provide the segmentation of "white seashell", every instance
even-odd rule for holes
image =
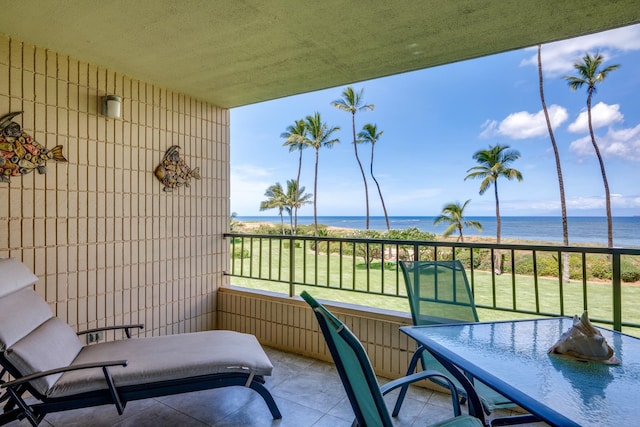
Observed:
[[[584,360],[607,361],[613,357],[614,351],[608,344],[606,340],[596,328],[595,329],[589,320],[586,310],[580,318],[576,315],[573,320],[573,326],[561,335],[560,339],[549,349],[549,353],[558,354],[563,354]]]

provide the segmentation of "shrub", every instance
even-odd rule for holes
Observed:
[[[313,224],[309,225],[298,225],[296,231],[296,235],[303,236],[312,236],[314,233],[314,228]]]
[[[485,271],[491,271],[491,252],[489,249],[473,248],[474,262],[474,268]],[[471,256],[467,255],[468,262],[470,262],[470,257]]]
[[[554,277],[558,277],[558,262],[556,256],[550,256],[548,257],[539,257],[537,261],[537,269],[540,276]]]
[[[250,251],[247,249],[242,249],[238,247],[237,246],[234,250],[233,257],[237,259],[248,258],[250,258]]]
[[[621,280],[624,282],[633,282],[640,281],[640,271],[638,270],[633,270],[631,271],[625,271],[621,273]]]
[[[368,265],[375,259],[382,259],[382,245],[373,243],[369,244],[363,243],[357,243],[355,246],[356,255],[365,259],[366,264]],[[376,230],[356,230],[347,237],[362,239],[380,239],[384,233]],[[350,248],[350,252],[352,252],[353,245],[348,245]]]
[[[532,256],[528,256],[516,262],[516,273],[519,274],[528,275],[532,275],[534,270],[533,265],[533,258]]]
[[[354,230],[348,237],[352,238],[365,239],[378,239],[382,238],[383,233],[379,231],[375,230]]]
[[[592,259],[588,264],[590,272],[590,276],[598,279],[609,280],[612,278],[611,265],[607,260],[599,259]]]
[[[460,260],[465,268],[471,268],[471,250],[464,248],[456,248],[456,259]],[[491,255],[487,249],[473,248],[473,268],[478,269],[481,265],[484,258],[485,258]]]
[[[256,228],[252,233],[255,234],[272,235],[277,234],[281,234],[281,230],[280,226],[276,227],[270,224],[262,224]]]
[[[285,240],[281,243],[283,244],[283,248],[288,249],[290,248],[290,242],[289,240]],[[301,246],[301,242],[297,241],[295,241],[294,247],[296,248],[300,248]]]
[[[419,231],[421,230],[415,227],[407,228],[407,229],[399,230],[393,229],[386,232],[386,238],[391,239],[397,240],[428,241],[435,241],[436,235],[432,233]]]

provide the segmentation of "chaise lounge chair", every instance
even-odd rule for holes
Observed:
[[[0,426],[25,417],[34,427],[49,413],[112,403],[121,416],[128,401],[228,386],[246,386],[259,393],[266,403],[274,420],[282,417],[272,396],[264,386],[264,377],[271,374],[273,366],[254,335],[221,330],[142,338],[131,338],[131,330],[143,327],[137,324],[99,330],[123,329],[127,339],[83,345],[77,333],[61,319],[54,316],[49,306],[31,287],[38,279],[24,264],[14,259],[0,259],[0,391],[0,404],[4,405],[0,417]]]

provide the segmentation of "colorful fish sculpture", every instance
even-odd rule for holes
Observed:
[[[163,191],[171,191],[175,188],[183,186],[190,187],[190,178],[201,179],[199,168],[191,169],[180,157],[179,151],[180,147],[176,145],[172,145],[166,152],[162,161],[155,170],[155,175],[161,182],[164,186]]]
[[[28,134],[22,130],[20,125],[11,120],[18,115],[22,114],[21,111],[7,114],[0,119],[0,182],[9,183],[12,176],[25,175],[37,169],[40,174],[46,173],[45,163],[50,160],[65,162],[68,160],[62,154],[63,146],[59,145],[50,150],[48,150],[36,141]]]

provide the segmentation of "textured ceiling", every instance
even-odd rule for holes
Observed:
[[[228,108],[351,83],[525,47],[640,22],[640,2],[636,0],[394,0],[349,1],[345,0],[134,0],[1,0],[0,32],[20,40],[61,53]]]

